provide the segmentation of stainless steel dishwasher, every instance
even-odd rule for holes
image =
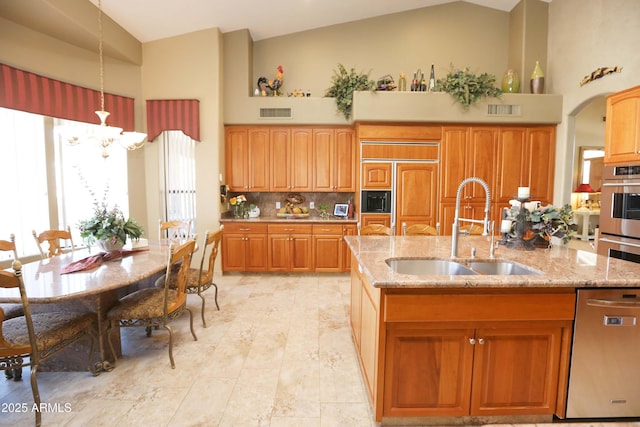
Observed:
[[[640,417],[640,324],[640,289],[591,289],[578,291],[578,299],[575,322],[569,381],[567,408],[567,418]]]

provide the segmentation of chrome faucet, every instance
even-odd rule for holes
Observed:
[[[452,259],[458,257],[458,242],[460,221],[464,221],[472,223],[479,223],[483,224],[483,236],[487,236],[489,223],[490,199],[490,190],[488,184],[482,179],[475,177],[470,177],[462,181],[457,189],[455,210],[454,219],[452,230],[451,255]],[[479,220],[468,218],[461,218],[459,213],[462,190],[467,184],[475,182],[481,185],[485,191],[485,215],[483,220]]]

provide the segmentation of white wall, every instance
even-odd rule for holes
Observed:
[[[563,122],[558,125],[554,204],[569,203],[572,181],[574,150],[573,137],[575,124],[574,115],[594,97],[612,93],[640,84],[640,55],[638,55],[638,42],[640,38],[640,1],[634,0],[552,0],[549,9],[549,21],[547,87],[550,92],[563,95]],[[580,87],[579,82],[598,67],[622,66],[624,71],[606,76]]]

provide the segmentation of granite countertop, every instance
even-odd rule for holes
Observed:
[[[437,258],[450,259],[451,251],[451,236],[398,236],[394,237],[374,236],[346,236],[345,240],[372,286],[382,288],[547,288],[640,287],[640,264],[607,257],[590,252],[572,249],[562,245],[555,245],[549,249],[537,249],[530,251],[511,249],[501,245],[495,250],[495,260],[509,260],[540,271],[540,275],[412,275],[396,273],[386,264],[385,260],[391,258]],[[476,236],[460,236],[458,246],[459,258],[455,259],[463,264],[470,261],[471,248],[476,248],[476,260],[488,259],[490,245],[488,237]]]
[[[220,220],[221,223],[239,222],[249,222],[253,223],[268,222],[281,222],[304,223],[330,223],[353,224],[357,224],[357,218],[349,219],[338,217],[330,216],[329,219],[323,219],[317,215],[310,215],[309,217],[297,218],[288,218],[273,216],[261,216],[257,218],[250,218],[246,219],[240,218],[234,218],[232,213],[228,212],[222,214]]]

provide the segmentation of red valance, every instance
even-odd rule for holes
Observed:
[[[189,99],[181,100],[147,100],[147,138],[150,142],[160,135],[161,132],[167,130],[180,130],[193,140],[200,141],[199,124],[199,100]]]
[[[0,64],[0,107],[18,110],[52,117],[88,123],[101,124],[95,111],[100,109],[100,91],[94,90],[67,83],[15,68],[4,64]],[[134,110],[134,99],[117,95],[105,93],[104,98],[105,110],[111,113],[107,121],[108,125],[120,127],[127,131],[135,131]]]

